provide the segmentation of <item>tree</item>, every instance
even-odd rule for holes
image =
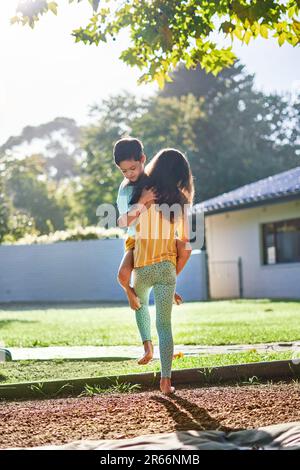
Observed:
[[[96,209],[102,203],[115,203],[117,189],[122,178],[113,161],[113,147],[114,143],[125,134],[131,133],[131,124],[142,111],[143,107],[134,96],[128,93],[124,93],[116,96],[112,96],[91,109],[91,115],[95,117],[95,124],[87,127],[83,131],[83,137],[82,144],[86,155],[81,167],[81,177],[80,181],[81,189],[76,194],[76,198],[82,209],[82,213],[87,217],[87,221],[92,224],[97,223]]]
[[[16,206],[12,204],[8,232],[10,238],[14,240],[20,238],[26,233],[31,233],[36,231],[47,232],[53,227],[61,228],[72,227],[82,221],[82,214],[74,196],[79,184],[83,151],[80,145],[81,129],[72,118],[58,117],[53,120],[36,126],[26,126],[19,135],[9,137],[0,149],[5,170],[3,175],[7,183],[7,189]],[[42,213],[34,207],[34,200],[40,197],[46,212]],[[28,153],[33,140],[38,153],[24,155],[24,145]],[[22,173],[19,187],[18,185],[17,176],[20,170]]]
[[[237,63],[233,70],[222,73],[216,79],[212,76],[210,85],[205,72],[198,70],[199,93],[197,97],[191,94],[186,94],[186,85],[190,73],[194,81],[194,72],[179,70],[174,76],[174,82],[167,85],[158,98],[153,98],[148,107],[148,111],[132,124],[133,134],[141,137],[150,156],[163,147],[177,147],[187,154],[194,174],[196,191],[195,202],[199,202],[253,181],[299,165],[300,147],[298,137],[300,128],[299,99],[292,103],[288,97],[282,97],[275,94],[267,95],[254,89],[252,76],[243,72],[243,66]],[[184,76],[185,80],[180,79],[177,83],[177,78]],[[165,91],[169,97],[164,98]]]
[[[196,98],[204,97],[207,102],[213,100],[218,95],[220,96],[226,94],[228,90],[235,86],[240,88],[244,82],[241,78],[244,68],[245,67],[237,61],[232,67],[224,69],[216,76],[211,73],[204,73],[204,72],[199,65],[193,69],[188,69],[182,64],[171,74],[172,82],[167,82],[162,90],[159,91],[159,96],[166,97],[178,97],[185,96],[192,93]]]
[[[113,39],[123,30],[128,30],[130,35],[130,46],[121,53],[121,59],[130,66],[137,66],[142,72],[140,82],[156,80],[162,89],[165,80],[170,80],[169,74],[181,62],[188,68],[195,67],[199,64],[208,72],[218,73],[224,68],[232,65],[236,58],[231,47],[218,47],[211,37],[212,33],[220,35],[224,34],[242,42],[248,44],[252,38],[261,37],[266,39],[271,36],[277,38],[279,46],[286,42],[296,47],[300,40],[300,23],[298,19],[300,0],[184,0],[112,0],[103,8],[99,0],[86,0],[93,7],[93,13],[87,25],[72,31],[76,42],[81,41],[87,44],[97,44]],[[57,15],[57,5],[56,1],[38,0],[28,0],[19,4],[16,16],[10,20],[14,23],[29,24],[32,28],[42,15],[49,11]],[[69,3],[78,2],[82,0],[68,0]]]
[[[6,193],[11,201],[13,209],[12,215],[17,220],[26,219],[22,224],[28,225],[34,218],[34,224],[37,230],[41,233],[48,233],[55,229],[57,230],[65,228],[63,208],[58,205],[55,194],[55,186],[49,184],[44,178],[44,159],[37,155],[33,155],[21,160],[13,160],[6,163],[5,173]]]
[[[203,70],[197,71],[201,92],[198,97],[186,92],[183,80],[178,82],[184,86],[176,85],[177,77],[183,72],[174,75],[174,83],[164,89],[170,96],[157,95],[139,103],[135,97],[129,94],[113,96],[99,104],[94,110],[96,122],[85,129],[84,145],[86,153],[81,180],[82,189],[77,196],[90,223],[97,222],[96,207],[103,202],[114,203],[118,187],[122,178],[113,163],[112,149],[114,142],[122,136],[128,134],[139,137],[142,141],[149,161],[158,150],[164,147],[176,147],[187,154],[194,174],[196,191],[195,202],[199,202],[253,181],[291,168],[299,164],[299,102],[291,103],[288,98],[275,95],[267,95],[254,89],[253,84],[253,76],[245,73],[242,65],[237,63],[232,71],[223,71],[216,79],[212,76],[211,85],[206,80],[207,76]],[[176,91],[176,95],[171,97],[171,88]],[[200,84],[204,75],[205,87]],[[183,75],[188,82],[186,71]]]
[[[9,202],[6,195],[5,191],[5,187],[4,180],[1,173],[0,174],[0,242],[2,241],[4,237],[7,233],[9,229],[9,223],[10,209]]]
[[[80,146],[81,131],[75,120],[64,117],[58,117],[53,120],[36,126],[28,126],[24,127],[20,135],[14,136],[10,136],[4,144],[0,148],[0,152],[5,154],[9,151],[13,156],[25,143],[28,147],[34,141],[35,145],[40,144],[40,154],[44,154],[44,168],[47,179],[59,182],[64,179],[74,178],[79,175],[80,170],[79,166],[82,158]]]

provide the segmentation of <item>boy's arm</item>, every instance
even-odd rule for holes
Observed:
[[[123,183],[122,183],[119,188],[116,204],[117,204],[118,211],[120,216],[122,216],[127,213],[129,208],[128,205],[128,200],[126,191],[123,186]]]
[[[130,210],[123,214],[119,217],[117,222],[119,227],[124,228],[129,226],[133,224],[136,219],[138,218],[141,213],[148,209],[154,200],[155,196],[154,191],[150,190],[146,190],[144,189],[138,203],[133,205]]]

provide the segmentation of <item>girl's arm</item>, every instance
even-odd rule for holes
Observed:
[[[151,204],[155,201],[155,194],[153,190],[148,190],[144,189],[138,203],[133,205],[131,209],[125,214],[118,218],[117,222],[119,227],[124,228],[132,225],[134,221],[138,218],[140,214],[149,208]]]
[[[176,275],[178,276],[179,274],[184,268],[191,255],[192,250],[190,249],[186,249],[185,247],[186,243],[179,240],[177,240],[177,249],[178,253],[176,267]],[[180,247],[180,243],[183,243],[183,248]]]
[[[189,242],[189,222],[187,214],[184,209],[183,217],[179,228],[179,232],[178,237],[176,241],[177,251],[177,256],[176,273],[177,275],[182,271],[185,266],[191,255],[192,250],[191,246]]]

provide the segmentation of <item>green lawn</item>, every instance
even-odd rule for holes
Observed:
[[[80,304],[61,306],[46,305],[41,307],[25,306],[0,306],[0,342],[9,347],[24,347],[64,345],[78,346],[83,345],[140,345],[140,339],[136,325],[134,312],[125,306],[94,305]],[[300,340],[300,301],[274,301],[267,299],[237,300],[226,301],[194,302],[173,307],[173,328],[175,344],[200,345],[216,345],[286,341]],[[154,307],[151,307],[153,334],[154,340],[157,344]]]
[[[67,379],[85,377],[95,377],[157,371],[160,372],[160,364],[157,359],[145,366],[138,366],[136,360],[112,362],[96,361],[69,361],[60,359],[49,361],[21,361],[0,363],[0,396],[1,394],[1,384],[31,381],[41,381],[57,379]],[[254,351],[243,353],[201,355],[194,357],[184,357],[173,360],[172,370],[187,368],[207,367],[263,361],[291,359],[291,351],[276,353],[258,353]]]

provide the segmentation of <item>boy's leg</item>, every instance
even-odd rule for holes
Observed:
[[[134,288],[139,298],[141,303],[141,307],[136,311],[136,320],[137,324],[141,337],[144,347],[144,355],[138,362],[138,364],[143,365],[147,364],[153,357],[153,346],[151,338],[151,322],[149,312],[149,299],[151,288],[151,269],[149,266],[134,269]]]
[[[121,262],[118,273],[118,281],[119,283],[125,291],[131,308],[134,310],[140,309],[140,301],[134,289],[130,285],[131,274],[133,269],[133,250],[127,250],[124,255]]]

